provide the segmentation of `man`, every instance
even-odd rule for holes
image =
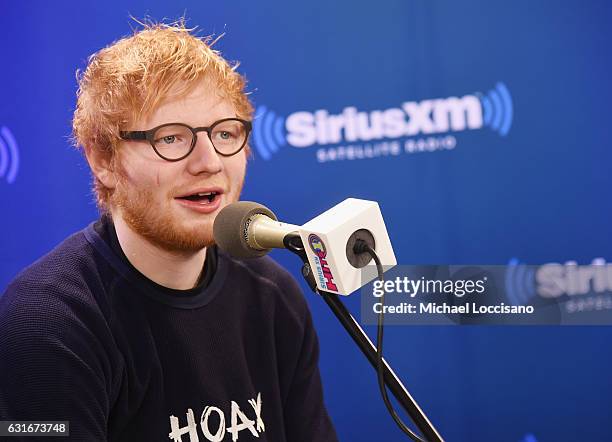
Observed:
[[[74,137],[90,164],[102,219],[72,236],[19,275],[0,299],[0,420],[70,420],[70,439],[86,441],[331,441],[337,438],[324,406],[318,366],[318,344],[307,306],[294,279],[269,258],[241,261],[230,258],[213,245],[212,229],[214,218],[223,207],[238,200],[245,175],[252,108],[244,92],[245,81],[219,54],[180,25],[152,25],[94,54],[79,81],[78,101],[73,123]]]

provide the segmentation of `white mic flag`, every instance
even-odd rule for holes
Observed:
[[[352,245],[361,232],[367,237],[374,240],[372,246],[378,256],[385,271],[397,264],[396,260],[380,209],[376,202],[349,198],[298,228],[318,289],[347,296],[376,277],[376,272],[368,272],[367,276],[359,269],[371,259],[367,253],[367,260],[360,265],[356,263],[352,249]]]

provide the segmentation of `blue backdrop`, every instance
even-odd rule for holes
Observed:
[[[513,259],[532,264],[574,261],[584,265],[599,257],[611,259],[612,237],[608,231],[612,205],[606,196],[611,185],[610,117],[612,60],[610,54],[612,7],[607,1],[432,1],[410,0],[285,2],[278,0],[215,2],[108,0],[104,2],[3,2],[0,25],[2,59],[0,73],[0,291],[25,266],[98,216],[90,190],[89,167],[68,141],[76,92],[75,69],[85,67],[87,56],[129,32],[136,25],[128,16],[175,19],[184,13],[205,34],[226,32],[217,47],[229,59],[241,61],[257,111],[253,147],[243,198],[262,202],[288,222],[300,224],[349,196],[379,201],[400,264],[505,264]],[[447,441],[611,441],[612,355],[607,352],[612,330],[606,327],[394,327],[386,330],[386,356]],[[321,341],[321,365],[327,404],[342,441],[388,441],[405,440],[388,415],[379,396],[374,372],[322,303],[304,287]],[[298,260],[279,251],[273,255],[298,277]],[[359,300],[355,294],[346,302],[358,317]]]

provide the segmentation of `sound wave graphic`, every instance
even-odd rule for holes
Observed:
[[[505,278],[505,286],[508,299],[513,305],[526,305],[536,295],[535,272],[533,268],[519,262],[517,258],[511,258],[507,267]]]
[[[260,156],[265,160],[269,160],[274,153],[278,152],[279,148],[286,144],[286,135],[284,131],[285,123],[285,118],[268,109],[264,105],[257,108],[253,124],[253,139],[255,148]]]
[[[7,127],[3,126],[0,129],[0,178],[5,178],[8,183],[11,184],[15,181],[19,167],[19,152],[17,143],[15,138],[11,132]]]
[[[502,136],[506,136],[508,133],[512,124],[513,116],[513,104],[511,96],[508,89],[503,82],[498,82],[495,86],[495,88],[490,90],[487,95],[479,94],[483,110],[483,120],[485,125],[490,126],[493,130],[498,132]]]

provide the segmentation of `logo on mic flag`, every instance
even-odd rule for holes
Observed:
[[[310,234],[308,237],[308,242],[315,255],[315,258],[318,276],[321,281],[325,280],[325,285],[328,290],[334,291],[338,291],[338,288],[335,283],[333,275],[326,259],[327,257],[327,253],[325,245],[319,236],[315,234]]]
[[[326,256],[326,252],[324,244],[320,238],[316,235],[315,234],[311,234],[310,236],[309,234],[309,244],[314,253],[318,255],[321,254],[324,259]]]

